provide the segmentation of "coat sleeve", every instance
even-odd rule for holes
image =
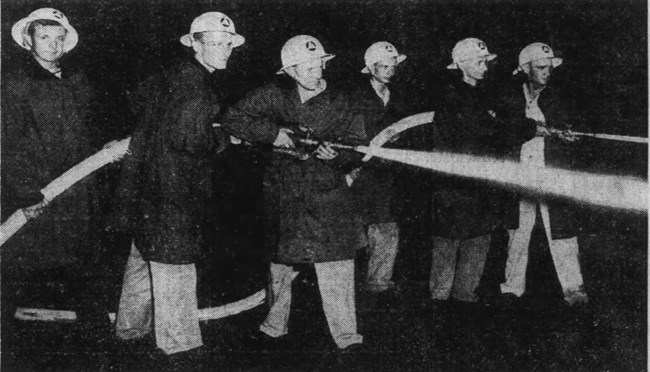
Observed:
[[[494,120],[490,122],[493,127],[491,134],[493,141],[503,147],[507,148],[521,145],[535,137],[537,128],[537,124],[534,120],[524,117],[498,116],[498,113]]]
[[[339,130],[336,140],[350,145],[367,144],[366,126],[363,115],[356,113],[346,104],[342,104],[340,110],[338,110],[340,116],[339,123],[341,130]],[[363,154],[354,151],[342,150],[337,157],[327,163],[332,167],[340,169],[347,172],[361,165],[361,161]]]
[[[275,121],[272,117],[273,107],[273,96],[263,88],[260,88],[251,92],[228,110],[223,120],[223,128],[231,135],[249,142],[272,144],[278,136],[279,129]]]
[[[36,155],[40,147],[40,139],[35,120],[26,102],[22,101],[19,96],[10,91],[5,91],[2,101],[2,187],[7,189],[3,194],[11,193],[11,205],[21,208],[32,205],[43,199],[40,189],[53,179],[53,175],[49,173],[47,167],[39,166],[38,161],[41,157]]]
[[[488,125],[492,133],[492,141],[502,147],[508,149],[517,148],[526,142],[535,137],[537,128],[537,123],[533,120],[526,117],[525,112],[521,106],[526,103],[516,100],[509,91],[499,92],[497,97],[491,101],[493,109],[490,111],[493,118]]]
[[[104,117],[108,114],[103,111],[103,106],[100,102],[97,92],[86,75],[83,71],[77,70],[70,76],[69,81],[74,91],[74,98],[68,97],[74,101],[75,109],[81,115],[80,120],[82,126],[74,128],[75,134],[84,138],[85,145],[89,146],[87,150],[89,154],[98,151],[105,144],[106,126],[101,124],[108,119]]]
[[[171,148],[179,152],[183,152],[190,155],[202,157],[205,153],[210,151],[214,148],[215,142],[215,132],[212,127],[216,115],[215,110],[210,103],[203,99],[194,97],[180,102],[176,108],[172,106],[168,112],[173,113],[163,120],[163,135],[165,136],[166,142]]]
[[[480,128],[480,132],[467,133],[477,125],[473,125],[479,118],[475,112],[466,107],[459,96],[453,90],[449,90],[444,98],[444,105],[441,106],[436,114],[436,120],[439,131],[436,140],[435,147],[440,146],[452,148],[460,148],[466,137],[470,136],[484,137],[490,131],[485,128]]]
[[[542,92],[540,99],[540,106],[546,117],[547,125],[562,130],[589,131],[587,123],[587,115],[580,115],[575,100],[571,97],[559,92],[556,87],[546,92]]]
[[[543,94],[539,99],[544,98],[542,109],[546,116],[547,125],[560,130],[572,130],[580,132],[591,132],[587,125],[588,115],[580,115],[575,102],[572,98],[555,90],[549,90],[547,98]],[[582,138],[578,138],[573,142],[568,142],[554,136],[547,139],[547,144],[545,148],[545,158],[548,165],[572,169],[585,169],[594,162],[593,152],[589,147],[589,142]]]

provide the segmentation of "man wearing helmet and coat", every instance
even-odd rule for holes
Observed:
[[[211,84],[212,75],[226,68],[232,49],[244,44],[244,37],[236,33],[233,21],[227,15],[217,12],[207,12],[193,20],[189,33],[180,38],[180,43],[193,49],[193,56],[143,85],[133,101],[138,120],[130,145],[131,155],[125,158],[120,186],[118,190],[116,212],[124,229],[132,236],[133,242],[125,273],[116,324],[116,335],[123,340],[138,339],[154,331],[157,346],[166,354],[174,354],[195,349],[203,345],[199,324],[196,292],[197,280],[195,262],[200,259],[205,239],[209,203],[213,188],[212,177],[215,158],[228,142],[225,135],[212,127],[223,107]]]
[[[394,165],[376,158],[350,174],[354,179],[353,189],[359,196],[359,206],[368,225],[368,262],[366,272],[365,285],[369,292],[378,293],[393,289],[395,285],[392,279],[394,266],[398,248],[399,234],[393,203],[396,192],[395,177],[396,170]],[[405,106],[396,90],[390,87],[397,67],[407,56],[398,53],[397,49],[389,42],[381,41],[373,44],[367,49],[364,58],[365,66],[361,71],[364,75],[363,81],[355,81],[353,86],[347,88],[350,92],[353,110],[364,118],[366,135],[370,140],[388,126],[405,116]]]
[[[333,339],[340,350],[352,350],[350,346],[360,344],[363,337],[357,333],[354,275],[354,260],[361,234],[361,225],[355,212],[351,193],[344,175],[359,164],[360,156],[343,151],[335,151],[326,141],[356,142],[365,140],[363,122],[351,112],[347,96],[328,87],[322,73],[325,63],[335,56],[325,52],[320,42],[312,36],[299,35],[287,40],[281,51],[282,69],[278,71],[279,79],[253,91],[229,109],[223,123],[224,127],[231,135],[252,143],[272,145],[283,148],[293,148],[298,144],[291,139],[290,131],[305,130],[325,142],[299,159],[279,153],[273,153],[264,180],[264,195],[267,220],[265,234],[266,248],[270,256],[271,291],[268,296],[271,306],[268,316],[259,329],[265,335],[275,339],[287,334],[291,299],[291,284],[302,264],[314,264],[325,314]]]
[[[2,247],[2,272],[4,286],[12,282],[15,275],[23,279],[29,274],[39,269],[39,279],[50,276],[41,270],[49,270],[60,281],[62,273],[64,289],[71,288],[73,305],[80,319],[84,320],[96,294],[89,282],[96,269],[91,266],[98,256],[99,248],[96,225],[99,208],[98,193],[94,178],[83,179],[54,200],[45,200],[40,190],[68,170],[94,153],[89,133],[92,128],[95,95],[85,74],[70,64],[65,56],[78,44],[79,34],[61,11],[50,8],[40,8],[13,25],[11,33],[15,42],[30,53],[16,67],[3,74],[2,83],[2,220],[21,208],[29,222]],[[2,295],[12,295],[16,291],[5,288]],[[8,301],[2,303],[5,309],[11,309]]]
[[[479,298],[475,292],[482,275],[493,230],[502,223],[504,198],[506,194],[500,189],[480,181],[464,179],[451,176],[436,176],[434,181],[433,206],[433,242],[430,287],[431,298],[437,303],[450,297],[462,302],[476,302]],[[436,117],[433,150],[482,156],[504,156],[509,149],[520,145],[534,136],[536,128],[534,124],[518,121],[508,122],[498,114],[491,97],[480,83],[484,78],[488,68],[487,63],[497,57],[489,52],[484,42],[475,38],[468,38],[457,42],[452,52],[453,62],[448,67],[461,73],[444,91]]]
[[[513,74],[519,77],[501,97],[502,110],[514,120],[534,122],[539,128],[537,136],[524,144],[515,151],[523,165],[534,167],[543,167],[548,165],[571,169],[579,166],[580,160],[574,139],[566,131],[579,123],[580,117],[572,106],[571,101],[555,87],[549,84],[554,69],[562,64],[563,59],[555,55],[550,46],[544,43],[536,42],[524,47],[519,56],[519,63]],[[570,305],[587,302],[588,298],[583,288],[583,280],[579,264],[578,231],[578,218],[575,207],[559,200],[539,200],[529,197],[514,196],[508,217],[510,221],[507,227],[509,231],[509,250],[506,268],[506,282],[501,285],[501,292],[519,297],[525,292],[528,251],[532,230],[537,222],[543,225],[556,271],[564,294],[565,301]]]

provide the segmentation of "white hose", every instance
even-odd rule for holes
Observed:
[[[263,289],[244,299],[217,307],[199,309],[198,314],[199,321],[205,321],[219,319],[235,315],[254,308],[264,303],[266,295],[265,290]],[[30,321],[61,322],[74,322],[78,319],[75,311],[67,310],[59,310],[36,308],[29,308],[19,307],[16,311],[14,317],[19,320]],[[115,322],[116,317],[116,313],[109,313],[108,315],[111,322]]]
[[[130,143],[130,137],[119,141],[115,141],[110,143],[103,149],[78,164],[60,176],[45,187],[41,191],[48,203],[80,180],[104,166],[108,164],[122,159],[128,152],[128,147]],[[0,246],[4,245],[7,240],[16,233],[28,222],[22,210],[18,210],[13,214],[0,227]]]

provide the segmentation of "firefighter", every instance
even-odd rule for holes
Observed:
[[[578,121],[578,114],[571,104],[571,100],[564,96],[558,88],[550,84],[554,69],[563,64],[563,59],[557,56],[549,45],[538,41],[527,46],[520,52],[518,66],[513,73],[519,78],[502,97],[505,107],[513,117],[534,122],[538,127],[537,136],[521,146],[520,159],[521,163],[533,167],[543,167],[548,164],[565,168],[575,167],[575,157],[567,153],[575,139],[566,134],[570,124]],[[530,238],[538,216],[540,217],[566,303],[570,305],[582,304],[588,302],[588,297],[583,287],[583,279],[579,262],[578,229],[578,218],[574,208],[564,202],[551,200],[545,201],[527,197],[520,200],[515,212],[518,212],[518,229],[509,229],[508,259],[506,265],[506,281],[501,286],[502,293],[518,297],[524,293],[526,286],[526,276]]]
[[[107,308],[97,308],[98,303],[95,276],[99,270],[96,264],[100,250],[97,225],[100,209],[98,188],[94,178],[88,178],[76,184],[54,200],[45,200],[40,190],[68,170],[99,150],[92,147],[90,135],[95,113],[96,95],[86,75],[68,55],[77,45],[80,35],[62,12],[52,8],[41,8],[15,23],[10,32],[14,41],[26,51],[24,59],[3,75],[2,96],[2,220],[21,208],[30,222],[3,246],[2,259],[3,285],[9,285],[17,276],[20,282],[33,273],[41,280],[60,281],[63,296],[70,298],[79,320],[96,320],[108,325]],[[4,288],[3,296],[16,291]],[[4,309],[10,309],[11,300],[7,300]]]
[[[498,188],[481,182],[440,175],[434,182],[433,205],[433,243],[430,282],[431,299],[440,302],[451,297],[464,303],[477,302],[479,298],[476,290],[483,272],[492,234],[495,228],[501,225],[506,194]],[[534,124],[520,121],[507,122],[497,114],[496,103],[490,97],[490,92],[482,83],[488,70],[488,62],[496,58],[496,54],[490,53],[485,43],[478,38],[468,38],[457,42],[452,51],[452,63],[446,68],[459,71],[457,78],[446,87],[436,114],[436,134],[432,146],[434,150],[483,156],[504,156],[512,146],[518,146],[533,137],[536,129]]]
[[[168,355],[199,349],[203,344],[198,318],[196,261],[200,259],[205,239],[209,203],[214,186],[212,177],[215,158],[228,142],[227,136],[212,127],[223,105],[211,85],[211,74],[226,69],[232,51],[244,43],[244,37],[236,33],[234,22],[225,14],[218,12],[207,12],[194,19],[188,33],[180,38],[180,42],[193,51],[191,57],[143,84],[132,102],[139,119],[130,144],[131,156],[126,158],[117,200],[121,201],[117,211],[123,216],[122,225],[134,238],[126,268],[116,324],[116,335],[123,340],[140,339],[154,330],[157,347]]]
[[[324,142],[314,150],[310,149],[302,158],[289,157],[281,153],[274,153],[264,179],[265,206],[267,219],[265,240],[270,257],[271,290],[268,296],[272,308],[259,329],[265,336],[276,340],[287,334],[291,300],[291,284],[304,264],[313,265],[316,272],[324,310],[331,334],[342,355],[351,355],[364,338],[358,333],[355,301],[354,260],[362,226],[353,205],[353,196],[345,180],[345,175],[359,164],[360,156],[350,153],[337,151],[328,144],[333,141],[359,142],[365,139],[363,121],[352,113],[346,95],[329,87],[323,76],[324,65],[335,56],[325,52],[320,41],[309,35],[299,35],[287,40],[281,51],[282,68],[278,72],[278,79],[251,92],[228,111],[222,124],[230,134],[254,144],[267,144],[289,149],[296,147],[295,136],[300,130]]]
[[[363,211],[368,225],[368,261],[365,280],[365,286],[370,293],[378,293],[394,289],[395,285],[392,279],[396,255],[398,250],[399,230],[393,206],[396,192],[395,188],[396,168],[389,163],[375,159],[362,168],[353,171],[352,175],[355,179],[354,187],[360,198],[360,207]],[[364,75],[364,79],[353,84],[350,92],[354,110],[364,118],[366,136],[373,138],[386,127],[404,116],[404,105],[397,91],[390,87],[395,76],[397,66],[405,60],[406,56],[399,53],[392,43],[381,41],[373,44],[366,50],[364,58],[365,66],[361,71]]]

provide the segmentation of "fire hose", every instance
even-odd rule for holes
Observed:
[[[414,127],[432,122],[434,113],[426,112],[402,119],[382,131],[370,142],[370,146],[358,146],[339,143],[327,143],[332,147],[366,154],[362,160],[367,161],[373,156],[416,166],[451,175],[483,180],[541,195],[550,195],[569,198],[590,204],[630,210],[647,213],[647,181],[638,178],[595,174],[548,167],[531,167],[514,161],[452,153],[387,149],[380,147],[400,132]],[[75,166],[41,190],[45,200],[50,201],[77,182],[105,165],[119,160],[127,154],[130,138],[117,142],[114,146],[104,149]],[[231,304],[199,311],[201,320],[214,319],[236,314],[260,305],[264,302],[264,289],[251,296]],[[16,314],[16,318],[27,320],[74,320],[77,316],[68,311],[19,308]],[[0,226],[0,247],[28,221],[23,211],[19,210]],[[600,134],[572,132],[573,135],[591,136],[596,138],[641,143],[647,143],[647,138]],[[315,146],[323,143],[315,139],[299,138],[298,140],[306,145]],[[53,315],[47,311],[62,312]]]
[[[420,167],[445,174],[481,180],[532,194],[566,198],[591,205],[630,210],[647,213],[648,203],[647,195],[648,187],[647,181],[639,178],[574,171],[560,168],[532,166],[513,161],[483,156],[476,156],[435,151],[428,152],[380,148],[383,144],[402,131],[415,126],[433,122],[433,112],[415,115],[401,120],[388,127],[372,140],[369,146],[357,146],[339,143],[326,142],[331,148],[360,152],[365,154],[364,161],[374,156],[384,159]],[[640,143],[646,143],[648,138],[575,132],[568,132],[573,135],[591,136],[597,138]],[[312,138],[302,138],[298,137],[296,141],[311,146],[319,146],[322,142]]]
[[[107,164],[121,160],[125,155],[129,154],[128,148],[130,143],[130,137],[123,140],[116,142],[81,162],[53,181],[41,190],[46,202],[38,203],[47,207],[48,203],[79,181]],[[235,302],[216,307],[199,309],[198,317],[200,321],[223,318],[254,308],[264,303],[266,290],[262,289],[250,296]],[[20,320],[38,321],[73,322],[78,318],[75,311],[18,307],[13,317]],[[28,221],[22,208],[10,216],[0,227],[0,247],[24,226]],[[115,313],[108,313],[111,320],[115,319]]]
[[[590,133],[569,131],[568,132],[569,135],[578,136],[591,137],[600,139],[620,141],[626,142],[639,143],[648,143],[648,138],[644,137],[640,137],[619,135],[608,134],[596,133]]]
[[[605,197],[593,197],[585,198],[577,187],[581,186],[588,187],[587,194],[595,187],[601,194],[609,190],[611,195],[623,196],[616,189],[624,190],[628,186],[636,189],[640,185],[648,185],[645,181],[615,176],[595,175],[583,172],[579,173],[561,169],[547,168],[542,172],[517,163],[494,159],[487,161],[484,158],[450,154],[424,153],[407,150],[389,151],[380,147],[393,136],[414,126],[432,123],[434,112],[426,112],[405,118],[384,129],[370,142],[370,146],[356,146],[331,142],[330,147],[364,153],[363,161],[367,161],[373,156],[378,156],[386,159],[462,176],[483,179],[520,187],[527,190],[542,194],[549,193],[553,195],[569,197],[595,204],[637,210],[646,208],[646,203],[634,203],[634,198],[621,203],[608,202]],[[100,151],[69,170],[41,190],[45,201],[50,201],[77,182],[105,165],[119,160],[127,153],[130,137]],[[23,210],[19,210],[0,226],[0,247],[28,221]],[[572,135],[587,136],[604,139],[642,143],[647,143],[648,138],[615,135],[571,132]],[[455,162],[462,158],[467,170],[472,168],[475,172],[460,171],[457,167],[451,169],[443,164],[453,158]],[[300,142],[311,146],[320,145],[318,140],[301,137]],[[553,187],[553,184],[572,184],[574,188]],[[294,154],[292,150],[284,149],[287,153]],[[640,200],[648,199],[645,193]],[[479,167],[472,166],[480,163]],[[586,181],[580,183],[581,178]],[[615,181],[620,178],[620,183]]]
[[[41,192],[44,197],[44,201],[32,207],[36,207],[40,204],[45,206],[51,201],[66,190],[79,181],[107,164],[121,160],[128,152],[128,147],[130,143],[130,138],[127,138],[114,143],[110,146],[101,150],[75,166],[47,185]],[[4,245],[6,241],[18,231],[23,225],[27,223],[27,218],[23,209],[19,209],[8,218],[0,227],[0,246]]]

